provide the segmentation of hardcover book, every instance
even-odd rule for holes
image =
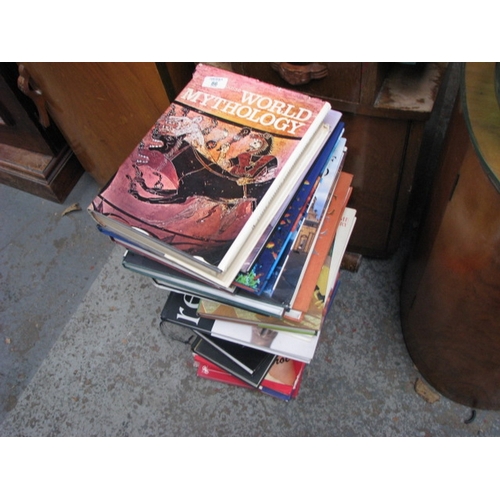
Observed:
[[[290,319],[301,324],[308,317],[310,309],[317,306],[319,297],[324,302],[323,315],[327,312],[333,298],[332,293],[336,289],[341,263],[356,221],[356,210],[347,206],[344,211],[335,234],[334,241],[326,261],[323,264],[318,281],[316,286],[309,306],[309,310],[305,313],[299,309],[291,309],[285,312],[283,316],[283,320]]]
[[[258,328],[251,325],[202,318],[196,313],[200,298],[171,293],[162,311],[162,320],[182,325],[187,326],[197,333],[202,333],[210,336],[212,340],[221,339],[234,344],[235,351],[246,346],[255,355],[254,351],[260,351],[259,355],[268,359],[265,353],[287,357],[308,363],[312,359],[319,334],[311,336]],[[211,345],[216,350],[220,351],[221,349]]]
[[[201,298],[205,298],[223,302],[247,310],[274,317],[282,317],[285,310],[285,306],[272,300],[258,297],[251,293],[237,289],[233,292],[219,289],[199,281],[179,272],[152,259],[128,250],[127,249],[122,260],[122,265],[129,270],[152,278],[153,282],[158,288],[183,294],[193,295]]]
[[[305,367],[305,364],[297,361],[281,357],[277,357],[271,368],[262,381],[258,389],[264,393],[286,401],[297,397]],[[197,374],[199,377],[247,388],[252,388],[252,386],[218,366],[195,353],[194,359],[197,370]]]
[[[317,335],[321,328],[324,321],[325,313],[329,305],[330,293],[338,273],[338,267],[330,271],[332,255],[328,255],[324,263],[316,284],[308,310],[300,313],[300,322],[296,318],[297,313],[293,314],[293,319],[288,319],[288,310],[281,318],[272,317],[243,309],[224,303],[201,298],[198,308],[198,315],[202,317],[252,325],[262,328],[273,329],[307,335]]]
[[[308,335],[292,333],[275,329],[261,328],[254,325],[236,323],[229,321],[215,320],[211,330],[212,336],[257,349],[262,351],[300,361],[308,364],[314,356],[320,337],[320,332],[315,335]]]
[[[199,64],[191,81],[162,115],[87,209],[98,224],[125,241],[131,241],[153,254],[164,263],[176,267],[195,277],[200,276],[217,286],[229,288],[248,257],[289,197],[291,192],[298,187],[331,130],[324,122],[331,105],[322,100],[207,65]]]
[[[318,344],[321,329],[317,330],[316,335],[307,335],[287,332],[276,325],[270,325],[263,328],[264,323],[226,319],[228,320],[216,320],[211,329],[212,336],[232,341],[236,343],[249,346],[309,364],[313,357]],[[325,261],[312,297],[310,308],[316,310],[314,316],[321,326],[324,318],[332,303],[339,284],[338,277],[340,262],[346,246],[355,221],[355,210],[347,209],[345,220],[345,226],[339,227],[339,237],[337,246],[333,245]],[[308,320],[307,315],[300,311],[291,310],[290,312],[285,312],[283,319],[288,319],[301,324]]]
[[[261,363],[257,369],[251,373],[245,370],[239,365],[233,361],[213,345],[199,336],[192,344],[192,351],[227,371],[236,377],[257,389],[273,364],[275,359],[274,355],[267,363]],[[192,330],[196,333],[196,330]]]
[[[193,352],[194,364],[196,368],[196,372],[198,377],[221,382],[231,385],[252,389],[254,387],[235,376],[199,355]]]
[[[300,185],[295,186],[291,188],[285,202],[286,207],[282,207],[276,211],[276,215],[268,226],[255,246],[242,267],[241,271],[245,273],[249,271],[257,257],[261,253],[268,241],[277,226],[283,222],[283,218],[288,212],[289,216],[293,216],[289,213],[292,203],[295,211],[297,206],[300,206],[300,201],[296,197],[302,198],[302,207],[307,203],[307,196],[310,195],[326,166],[325,164],[330,156],[333,149],[342,135],[344,130],[344,123],[340,121],[341,113],[334,110],[330,110],[325,119],[324,124],[329,126],[329,131],[324,143],[322,144],[316,157],[311,159],[310,164],[306,167],[307,174],[301,181]]]
[[[357,219],[357,210],[347,206],[344,211],[337,230],[332,248],[331,256],[329,281],[328,288],[332,289],[334,285],[333,281],[337,279],[345,252]]]

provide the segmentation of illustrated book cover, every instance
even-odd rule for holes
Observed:
[[[98,225],[156,255],[161,260],[196,277],[200,274],[206,280],[220,287],[229,287],[259,240],[288,198],[292,190],[297,188],[331,130],[324,120],[331,107],[327,102],[211,66],[199,63],[191,81],[171,104],[120,167],[112,179],[93,200],[88,209]]]
[[[276,329],[310,335],[315,335],[320,331],[329,307],[333,298],[332,294],[337,282],[341,263],[356,221],[356,210],[346,206],[336,231],[334,241],[323,264],[314,290],[307,311],[286,311],[282,317],[276,318],[235,307],[229,304],[207,299],[201,299],[197,311],[199,316],[215,320],[216,319],[253,325],[261,328]],[[289,315],[293,318],[289,320]]]
[[[328,311],[338,286],[338,281],[341,264],[353,229],[356,221],[356,210],[350,207],[346,207],[336,231],[334,241],[331,247],[326,260],[323,264],[317,284],[310,302],[309,309],[306,313],[298,309],[289,309],[284,314],[282,320],[290,319],[290,321],[302,324],[310,313],[311,308],[318,307],[318,303],[322,305],[323,318]]]
[[[292,315],[293,319],[288,318],[288,311],[285,311],[282,317],[273,317],[233,306],[229,304],[203,298],[200,301],[198,308],[198,315],[202,317],[253,325],[257,327],[278,330],[307,335],[317,335],[322,327],[327,309],[329,305],[331,290],[335,283],[335,279],[338,274],[338,268],[330,270],[333,253],[333,245],[330,253],[326,258],[316,284],[308,310],[304,313],[300,311],[300,321],[296,320],[297,312]]]
[[[199,299],[192,296],[174,293],[170,293],[161,313],[161,320],[190,328],[200,337],[214,348],[223,354],[241,369],[249,374],[253,374],[261,369],[263,365],[270,366],[274,358],[273,355],[251,348],[212,337],[210,331],[214,321],[200,317],[197,313]]]
[[[290,212],[292,203],[294,208],[298,206],[300,202],[297,197],[301,198],[303,202],[302,207],[307,201],[307,197],[314,188],[322,171],[326,167],[325,163],[328,159],[333,149],[344,132],[345,124],[340,121],[342,114],[335,110],[330,110],[324,120],[324,124],[329,126],[328,134],[324,139],[324,144],[322,144],[316,157],[310,159],[310,163],[306,169],[307,173],[297,186],[291,187],[284,205],[288,208],[282,207],[276,211],[276,215],[266,229],[241,268],[241,272],[246,273],[250,270],[256,259],[262,251],[270,238],[276,227],[283,222],[283,216],[289,213],[288,217],[294,217]]]

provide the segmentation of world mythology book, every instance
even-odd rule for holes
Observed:
[[[98,225],[126,241],[130,241],[153,254],[161,261],[193,276],[200,276],[217,286],[228,288],[265,231],[276,217],[277,212],[285,208],[289,193],[298,186],[332,129],[325,121],[331,106],[322,100],[204,64],[199,63],[191,81],[171,104],[119,168],[116,174],[94,199],[88,208]]]

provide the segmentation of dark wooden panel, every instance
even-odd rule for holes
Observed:
[[[287,83],[269,63],[232,63],[234,71],[280,86],[297,90],[329,101],[334,109],[341,111],[347,124],[346,129],[348,152],[345,169],[354,174],[354,191],[350,205],[358,211],[358,218],[348,249],[370,257],[388,257],[398,248],[414,183],[415,174],[426,121],[430,116],[448,63],[433,63],[410,65],[393,63],[323,63],[328,69],[327,76],[296,86]]]
[[[396,208],[398,190],[402,171],[404,154],[410,125],[405,121],[387,120],[359,115],[345,114],[343,118],[345,122],[348,152],[344,166],[344,170],[354,175],[353,184],[354,188],[349,205],[357,210],[358,219],[349,244],[349,250],[373,257],[387,257],[388,253],[387,245],[390,232],[393,214]]]
[[[0,183],[13,187],[52,201],[60,203],[64,201],[84,172],[82,167],[69,147],[65,147],[58,153],[54,155],[44,155],[40,153],[35,153],[22,149],[0,144]]]
[[[0,143],[19,148],[23,148],[38,153],[50,155],[52,151],[40,133],[32,118],[19,102],[17,98],[4,76],[0,72],[0,120]]]
[[[56,202],[63,202],[83,173],[83,169],[55,126],[51,124],[45,129],[39,124],[34,105],[15,88],[17,64],[1,63],[0,68],[0,177],[1,183]]]

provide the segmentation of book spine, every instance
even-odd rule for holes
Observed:
[[[319,236],[314,248],[314,251],[308,264],[306,270],[307,279],[302,280],[296,290],[292,302],[292,309],[304,312],[308,310],[319,275],[323,264],[329,251],[333,244],[334,238],[344,210],[349,199],[352,189],[346,187],[352,183],[352,175],[343,172],[339,181],[339,187],[338,194],[345,193],[343,197],[337,196],[333,197],[328,208],[328,212],[324,222],[320,229]]]

